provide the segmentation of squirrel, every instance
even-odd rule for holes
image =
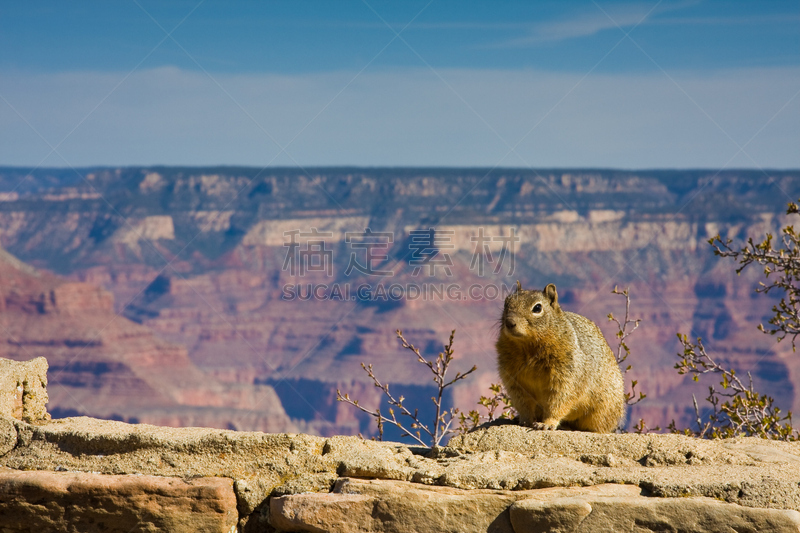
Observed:
[[[517,290],[506,298],[496,345],[499,374],[522,425],[541,430],[555,430],[560,424],[576,430],[604,433],[612,432],[623,423],[626,403],[623,378],[615,358],[599,327],[586,317],[563,310],[559,306],[556,285],[548,284],[543,291],[522,289],[518,280]]]

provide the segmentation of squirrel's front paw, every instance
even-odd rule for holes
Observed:
[[[539,422],[535,422],[531,424],[530,423],[530,427],[535,430],[556,430],[558,424]]]

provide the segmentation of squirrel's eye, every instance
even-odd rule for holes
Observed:
[[[538,303],[533,306],[532,311],[534,313],[538,313],[542,312],[542,305],[539,303]]]

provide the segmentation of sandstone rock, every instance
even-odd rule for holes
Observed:
[[[534,532],[655,531],[714,532],[744,531],[761,532],[800,531],[800,512],[792,510],[758,509],[726,503],[710,498],[657,498],[644,496],[638,488],[629,486],[600,485],[592,487],[532,491],[528,493],[530,499],[522,499],[510,506],[510,518],[515,532]]]
[[[14,419],[17,445],[0,458],[0,464],[20,470],[62,470],[116,474],[138,474],[182,477],[219,476],[236,480],[234,488],[242,531],[259,531],[266,527],[273,503],[295,509],[300,493],[327,493],[338,476],[411,483],[416,495],[445,494],[512,494],[509,505],[532,491],[574,486],[597,486],[610,484],[659,498],[710,498],[750,508],[800,510],[800,475],[795,457],[800,456],[800,444],[750,439],[707,441],[672,435],[597,435],[566,431],[538,432],[510,425],[482,428],[434,452],[390,442],[373,442],[354,437],[319,438],[306,435],[249,433],[203,428],[171,428],[131,424],[80,417],[32,425]],[[340,500],[309,496],[307,500],[317,506]],[[568,502],[570,516],[580,516],[585,506]],[[368,490],[359,485],[359,495]]]
[[[379,531],[374,526],[374,521],[372,517],[375,499],[369,496],[361,495],[308,494],[297,496],[287,496],[275,498],[270,501],[270,524],[280,530],[291,531],[309,531],[317,533],[340,533],[363,531]]]
[[[507,510],[516,499],[513,494],[493,491],[464,491],[443,487],[432,487],[405,482],[345,479],[338,482],[332,494],[303,494],[273,498],[270,502],[270,523],[279,530],[352,533],[369,531],[423,533],[489,531],[495,533],[513,533]]]
[[[189,480],[151,476],[124,476],[65,472],[23,472],[6,470],[0,473],[0,530],[7,532],[53,531],[112,532],[192,532],[201,531],[229,533],[235,530],[238,514],[231,480],[224,478],[196,478]]]
[[[374,531],[427,533],[477,531],[529,533],[538,532],[663,531],[709,532],[748,531],[757,532],[800,531],[800,511],[753,508],[726,503],[709,498],[648,498],[639,487],[619,485],[515,491],[461,490],[440,487],[427,487],[397,481],[342,479],[332,494],[302,494],[273,498],[270,505],[270,523],[280,530],[318,532],[367,532]]]
[[[462,490],[441,487],[427,487],[400,481],[342,479],[331,494],[302,494],[273,498],[270,504],[270,523],[279,530],[319,532],[366,532],[373,531],[418,533],[480,531],[519,533],[527,532],[666,531],[726,532],[731,531],[800,531],[800,511],[753,508],[725,503],[709,498],[649,498],[639,487],[620,485],[600,485],[592,487],[559,488],[519,491]]]
[[[175,428],[126,423],[81,417],[52,420],[46,424],[33,425],[17,422],[18,432],[26,439],[26,443],[3,457],[3,463],[13,468],[31,470],[53,470],[59,466],[72,470],[118,474],[142,474],[186,477],[195,476],[221,476],[239,479],[261,472],[272,473],[285,480],[310,472],[336,471],[336,464],[321,455],[325,439],[306,435],[257,433],[203,428]]]
[[[516,424],[502,423],[485,427],[462,436],[455,436],[449,443],[449,447],[460,451],[489,452],[500,450],[522,454],[534,458],[549,458],[566,457],[597,466],[641,466],[696,465],[754,465],[759,461],[744,449],[749,445],[763,444],[763,439],[726,441],[727,446],[721,446],[719,441],[705,440],[674,434],[602,434],[573,431],[532,431]],[[800,454],[800,446],[789,443],[771,442],[768,448],[772,450],[795,450]]]
[[[415,469],[409,464],[413,462],[414,455],[407,446],[395,443],[385,443],[366,440],[356,437],[334,436],[326,440],[323,452],[329,459],[339,463],[339,475],[349,477],[372,477],[387,479],[407,480],[411,478]]]
[[[770,443],[770,445],[765,445],[763,439],[743,438],[738,439],[732,439],[723,445],[727,448],[739,452],[743,452],[757,461],[766,462],[787,463],[800,462],[800,449],[787,442],[785,447],[781,442]]]
[[[572,532],[577,531],[582,522],[592,511],[592,506],[582,499],[578,498],[564,498],[554,501],[548,501],[526,500],[512,505],[510,509],[510,518],[515,531],[530,533],[547,532]]]
[[[4,416],[0,416],[0,457],[1,457],[13,449],[17,444],[18,439],[17,436],[17,431],[12,419]]]
[[[306,474],[290,480],[277,487],[273,488],[271,495],[276,496],[313,492],[330,492],[334,487],[334,485],[339,478],[335,473],[329,472],[323,472],[321,473],[314,473]]]
[[[257,474],[248,478],[236,480],[234,486],[238,501],[238,509],[241,517],[239,522],[240,530],[244,532],[261,532],[268,528],[269,512],[269,506],[268,497],[302,493],[317,492],[327,493],[331,491],[338,477],[334,472],[322,472],[320,473],[308,473],[288,480],[277,486],[276,485],[282,481],[273,474]]]
[[[0,415],[30,422],[49,419],[45,406],[48,402],[47,385],[47,375],[48,363],[44,357],[38,357],[29,361],[21,362],[0,358]]]
[[[264,502],[276,487],[283,487],[281,491],[308,490],[314,485],[325,491],[330,489],[338,464],[322,456],[325,439],[305,435],[252,433],[202,428],[168,428],[79,417],[54,420],[47,424],[36,426],[17,422],[20,445],[1,459],[3,464],[22,470],[66,470],[112,474],[143,474],[187,478],[195,476],[220,476],[236,479],[234,489],[242,528],[249,522],[259,525],[258,516]],[[315,473],[328,478],[329,482],[313,477]]]
[[[235,480],[234,485],[234,489],[237,496],[237,504],[239,512],[242,517],[249,517],[267,498],[281,481],[279,476],[270,473],[268,474],[259,474],[240,479]]]

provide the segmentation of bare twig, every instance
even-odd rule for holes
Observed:
[[[609,321],[615,322],[618,328],[616,335],[618,342],[617,350],[615,356],[617,363],[621,366],[626,361],[630,354],[630,350],[626,343],[626,339],[638,328],[643,319],[630,319],[630,299],[629,288],[620,291],[616,285],[611,294],[621,295],[625,297],[626,302],[624,319],[621,321],[614,317],[612,313],[607,314]],[[638,383],[638,380],[631,380],[631,391],[625,393],[626,404],[630,406],[634,405],[645,399],[647,395],[640,391],[637,399],[635,389]],[[629,364],[622,371],[624,377],[633,366]],[[645,427],[643,421],[640,421],[643,429]]]
[[[422,356],[419,350],[405,339],[400,329],[396,333],[404,348],[409,350],[415,354],[418,362],[426,365],[433,374],[433,380],[437,386],[437,395],[431,398],[435,406],[435,419],[430,427],[419,420],[417,408],[412,412],[403,405],[404,397],[395,398],[389,391],[389,385],[381,383],[373,371],[373,366],[362,363],[362,367],[372,380],[374,385],[382,390],[390,405],[388,418],[381,413],[379,408],[373,411],[365,408],[356,400],[351,399],[347,393],[343,395],[337,388],[337,400],[354,406],[375,418],[381,441],[383,437],[383,423],[390,423],[403,431],[402,437],[410,437],[423,446],[429,446],[427,439],[434,448],[439,446],[444,438],[455,431],[452,427],[454,417],[459,414],[457,409],[443,410],[443,396],[446,389],[475,371],[477,366],[463,373],[457,372],[451,380],[447,381],[447,372],[454,358],[453,349],[455,330],[451,332],[448,343],[433,361]],[[407,428],[395,415],[395,407],[399,414],[408,418],[410,422]]]

